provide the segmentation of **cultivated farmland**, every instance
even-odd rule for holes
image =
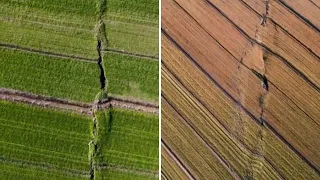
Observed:
[[[57,177],[64,175],[74,179],[84,179],[89,177],[87,172],[89,163],[87,158],[88,154],[88,143],[91,139],[91,135],[89,127],[91,122],[89,116],[84,116],[68,113],[64,113],[53,110],[44,109],[21,104],[1,101],[0,106],[1,113],[0,118],[0,126],[1,132],[0,142],[1,166],[0,170],[8,174],[8,179],[15,177],[22,177],[23,172],[30,172],[30,176],[33,175],[33,178],[43,170],[50,176]],[[9,169],[17,169],[17,173],[15,170],[11,171]]]
[[[118,109],[112,109],[108,111],[102,111],[96,112],[97,122],[98,127],[97,132],[97,143],[100,148],[96,155],[97,163],[101,166],[97,170],[102,178],[109,178],[106,169],[113,168],[114,174],[120,176],[121,172],[127,169],[130,174],[130,171],[135,171],[138,173],[132,173],[141,176],[145,176],[150,178],[154,178],[154,175],[157,174],[158,164],[158,131],[158,120],[157,116],[138,112]]]
[[[124,4],[115,1],[95,0],[55,0],[51,1],[33,0],[24,1],[0,0],[0,140],[0,179],[91,179],[158,179],[158,144],[158,71],[158,1],[128,1]]]
[[[276,0],[264,1],[208,0],[204,1],[162,0],[162,139],[162,147],[164,152],[162,158],[162,178],[167,179],[185,178],[194,179],[271,179],[320,179],[319,139],[320,135],[319,120],[320,114],[319,67],[319,47],[320,37],[315,14],[320,14],[317,6],[309,0],[289,1]]]
[[[105,58],[104,65],[107,77],[110,77],[108,82],[110,86],[109,91],[113,94],[120,96],[128,96],[155,102],[158,100],[158,88],[159,84],[158,79],[158,61],[132,56],[128,56],[120,54],[109,52],[104,56]]]

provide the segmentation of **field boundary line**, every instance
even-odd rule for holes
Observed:
[[[58,109],[72,111],[77,113],[82,114],[92,115],[92,104],[69,100],[34,94],[17,90],[2,88],[0,88],[0,100],[4,100],[14,102],[19,102],[27,104],[32,105],[38,106],[46,108]],[[137,111],[154,114],[158,114],[159,110],[158,105],[151,103],[143,101],[135,100],[131,100],[123,98],[110,96],[108,100],[100,101],[99,104],[101,104],[102,109],[106,109],[110,106],[122,109],[136,110]]]
[[[94,59],[82,57],[71,55],[62,54],[53,52],[45,51],[37,49],[27,48],[29,47],[24,47],[17,45],[4,43],[0,42],[0,47],[4,47],[2,48],[17,50],[27,52],[41,55],[53,57],[67,59],[71,59],[79,61],[87,62],[92,63],[96,63],[96,60]]]
[[[157,56],[147,55],[136,53],[126,51],[122,50],[115,49],[109,48],[105,48],[107,49],[103,49],[102,52],[107,53],[109,52],[119,54],[126,55],[134,57],[146,59],[154,61],[159,61],[159,57]]]

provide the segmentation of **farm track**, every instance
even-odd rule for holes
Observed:
[[[292,2],[285,0],[272,0],[262,1],[243,0],[239,1],[231,0],[224,1],[218,0],[189,1],[177,0],[162,0],[162,48],[163,96],[185,120],[193,125],[175,133],[182,134],[185,129],[192,129],[217,150],[217,154],[223,156],[227,165],[236,171],[240,178],[249,177],[257,178],[262,177],[276,177],[280,179],[303,179],[307,178],[318,179],[320,174],[318,147],[319,142],[320,112],[320,78],[319,74],[320,60],[319,31],[315,14],[320,10],[311,1],[303,0]],[[222,128],[229,140],[214,141],[210,134],[218,127]],[[187,154],[177,148],[173,137],[167,134],[164,140],[173,139],[167,146],[174,148],[181,158]],[[228,150],[237,151],[237,148],[231,148],[231,141],[242,149],[242,153],[230,152],[227,156]],[[185,162],[190,166],[190,171],[196,171],[196,163]],[[302,8],[303,1],[309,5],[309,12]],[[205,127],[200,122],[205,120],[207,115],[208,120]],[[225,144],[224,148],[219,148],[221,144]],[[170,179],[170,173],[164,176]],[[167,115],[163,119],[171,119]],[[178,114],[172,117],[178,118]],[[219,138],[226,136],[221,134]],[[231,154],[237,154],[236,158]]]
[[[73,101],[46,96],[38,95],[10,89],[0,88],[0,99],[8,101],[27,103],[27,104],[39,106],[49,108],[64,110],[72,111],[77,113],[91,115],[92,113],[91,104]],[[121,108],[134,110],[149,113],[158,114],[158,106],[154,104],[146,102],[140,101],[135,101],[121,98],[117,97],[109,97],[109,100],[102,101],[100,105],[103,109],[107,109],[110,106],[117,108]]]

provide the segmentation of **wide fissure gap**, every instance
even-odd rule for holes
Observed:
[[[92,122],[92,140],[88,143],[89,149],[89,153],[88,155],[90,167],[89,165],[89,172],[90,180],[92,180],[96,179],[95,176],[95,172],[98,168],[98,163],[99,157],[97,156],[101,153],[99,153],[99,148],[98,144],[100,143],[100,139],[99,136],[103,136],[104,134],[101,135],[99,131],[99,122],[98,118],[96,114],[101,108],[99,105],[103,99],[107,99],[107,77],[106,79],[103,63],[103,57],[102,52],[103,46],[107,46],[107,41],[105,25],[103,21],[103,15],[105,14],[106,8],[106,0],[99,0],[98,5],[98,17],[96,26],[95,30],[96,32],[97,44],[96,48],[98,55],[97,64],[100,71],[99,73],[99,77],[100,87],[101,92],[98,93],[93,103],[92,108],[92,113],[93,117]],[[106,109],[110,110],[110,106]]]
[[[106,84],[106,78],[104,70],[102,57],[101,52],[102,51],[101,46],[101,40],[98,40],[97,42],[97,46],[98,58],[97,63],[99,67],[100,71],[100,88],[101,90],[105,90]]]

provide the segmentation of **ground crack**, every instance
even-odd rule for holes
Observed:
[[[102,50],[101,45],[101,40],[98,40],[97,46],[98,58],[97,63],[99,67],[100,71],[100,86],[101,84],[100,88],[101,90],[105,90],[106,86],[106,80],[103,64],[101,53]]]
[[[262,26],[266,26],[266,24],[269,14],[269,6],[270,0],[266,0],[265,3],[265,11],[263,15],[262,16],[261,24]]]
[[[106,10],[106,0],[99,0],[98,7],[98,16],[97,23],[95,29],[97,41],[97,45],[96,48],[98,55],[97,63],[100,70],[100,74],[99,78],[100,82],[100,88],[102,91],[96,96],[95,100],[92,105],[92,113],[93,117],[92,122],[92,140],[88,143],[89,149],[88,157],[89,159],[90,168],[89,170],[90,180],[94,180],[95,178],[95,172],[97,169],[98,164],[97,162],[97,158],[99,153],[98,151],[99,131],[98,127],[99,123],[97,118],[97,111],[100,109],[99,104],[103,99],[107,99],[107,81],[103,65],[103,58],[102,51],[103,47],[101,46],[106,46],[107,44],[106,30],[105,25],[103,21],[103,16]]]

